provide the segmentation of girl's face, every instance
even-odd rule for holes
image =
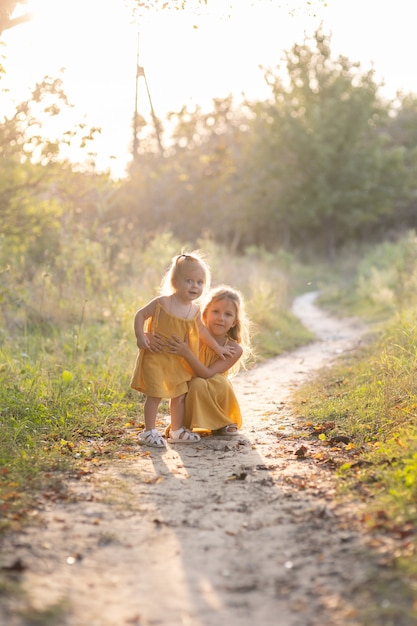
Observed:
[[[201,267],[195,264],[186,263],[182,268],[175,281],[175,293],[182,301],[191,301],[199,298],[202,294],[205,284],[205,272]]]
[[[223,337],[236,325],[237,319],[237,311],[234,302],[226,296],[225,298],[212,302],[208,306],[205,312],[204,319],[206,325],[211,334],[215,337]]]

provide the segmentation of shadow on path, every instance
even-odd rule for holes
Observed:
[[[318,340],[292,353],[278,357],[236,377],[234,385],[242,409],[244,425],[240,436],[227,438],[205,437],[196,445],[172,445],[163,450],[137,448],[137,456],[102,465],[92,476],[71,484],[74,501],[53,503],[34,518],[39,522],[6,540],[4,553],[18,555],[28,566],[21,583],[31,596],[35,607],[62,606],[58,626],[154,626],[347,626],[360,624],[356,607],[363,602],[364,584],[372,557],[354,523],[355,509],[334,499],[333,474],[315,462],[313,456],[301,461],[294,453],[301,442],[292,437],[292,420],[285,407],[292,390],[318,369],[332,362],[340,353],[354,348],[364,331],[354,321],[329,318],[314,306],[315,294],[307,294],[295,301],[294,312],[317,334]],[[24,626],[17,612],[8,616],[8,626]]]

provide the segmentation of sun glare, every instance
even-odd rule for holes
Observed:
[[[27,98],[35,84],[46,75],[57,77],[63,69],[62,77],[64,89],[75,109],[69,117],[77,122],[102,127],[102,132],[95,147],[99,170],[111,166],[117,176],[123,174],[130,148],[131,132],[130,126],[134,109],[137,33],[130,21],[130,16],[122,0],[103,1],[97,0],[29,0],[26,6],[32,17],[31,22],[5,32],[4,38],[6,42],[6,72],[5,85],[15,104]],[[69,118],[63,118],[63,130],[68,128]]]
[[[259,64],[264,64],[275,57],[278,64],[281,49],[292,44],[291,27],[279,18],[273,2],[242,0],[230,11],[232,3],[221,0],[210,0],[207,4],[194,2],[194,10],[147,12],[133,22],[127,1],[114,0],[28,0],[26,7],[33,17],[31,23],[12,30],[5,36],[9,45],[7,79],[15,99],[24,99],[32,86],[46,75],[55,76],[64,68],[63,84],[70,101],[77,105],[78,120],[103,128],[100,139],[96,144],[97,165],[102,168],[110,165],[115,175],[122,175],[129,157],[132,135],[131,123],[134,111],[137,52],[139,43],[139,65],[145,68],[146,78],[156,115],[162,118],[170,111],[178,111],[185,105],[193,107],[199,105],[208,110],[214,97],[266,97],[268,92]],[[149,98],[143,82],[139,81],[138,112],[151,123]]]
[[[3,32],[6,75],[2,79],[2,89],[8,89],[8,102],[4,99],[4,111],[27,97],[34,85],[47,75],[56,77],[63,67],[63,86],[78,115],[77,121],[102,128],[101,140],[96,145],[98,167],[111,167],[115,175],[121,175],[128,161],[132,135],[131,125],[135,104],[137,52],[139,43],[139,65],[144,68],[156,115],[164,120],[166,113],[180,110],[184,105],[211,108],[213,98],[222,98],[232,94],[238,100],[245,96],[251,99],[262,99],[270,94],[259,66],[276,67],[282,63],[283,51],[313,32],[322,21],[327,32],[331,31],[334,53],[347,55],[353,61],[364,61],[368,70],[371,57],[382,76],[386,69],[407,84],[415,74],[410,65],[413,55],[409,45],[417,46],[411,31],[413,20],[403,20],[402,13],[406,14],[407,0],[396,0],[403,10],[394,12],[392,2],[381,3],[374,0],[364,3],[360,0],[282,0],[208,0],[207,4],[193,0],[188,11],[147,11],[133,21],[131,8],[135,1],[121,0],[29,0],[23,8],[32,14],[32,21]],[[148,96],[143,82],[139,80],[138,111],[151,124]],[[385,20],[386,27],[376,25],[371,18],[374,6],[378,6],[378,22]],[[385,66],[378,66],[378,59],[383,59]],[[389,33],[390,47],[385,44]]]

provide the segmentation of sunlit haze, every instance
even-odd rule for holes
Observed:
[[[1,80],[1,87],[10,91],[2,96],[4,114],[12,111],[15,104],[27,98],[32,87],[46,75],[55,76],[64,67],[64,88],[75,108],[73,114],[75,120],[102,127],[102,135],[95,148],[98,168],[110,168],[115,176],[122,176],[130,158],[131,126],[135,96],[136,56],[139,40],[139,65],[144,67],[156,115],[163,119],[167,112],[198,104],[208,110],[214,97],[225,97],[232,92],[237,102],[243,97],[264,99],[269,94],[259,65],[274,67],[281,62],[283,50],[287,50],[296,42],[302,43],[305,31],[310,36],[321,22],[325,31],[332,34],[332,55],[344,54],[352,61],[359,61],[364,70],[374,67],[377,79],[386,82],[386,93],[390,98],[398,90],[417,92],[417,77],[413,62],[417,55],[417,39],[414,33],[414,0],[330,0],[309,4],[305,1],[236,0],[232,3],[212,0],[200,11],[165,11],[149,14],[134,21],[125,0],[29,0],[26,7],[32,14],[32,21],[3,32],[6,76]],[[139,113],[150,120],[148,99],[144,84],[139,80]],[[230,4],[232,8],[229,16],[223,7]]]

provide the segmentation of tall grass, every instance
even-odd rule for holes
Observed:
[[[417,240],[412,232],[401,241],[382,245],[370,251],[357,266],[356,274],[350,277],[348,293],[341,288],[337,298],[333,289],[323,297],[337,310],[343,310],[343,303],[349,302],[352,311],[364,311],[368,320],[372,320],[368,341],[361,350],[340,360],[336,366],[319,372],[317,376],[293,395],[294,409],[304,424],[313,424],[315,432],[322,432],[323,448],[329,456],[334,455],[341,485],[358,497],[363,497],[366,507],[364,520],[371,529],[390,537],[391,544],[392,571],[410,591],[415,608],[403,606],[404,616],[408,610],[417,619],[417,378],[417,319],[416,314]],[[339,435],[349,438],[344,453],[332,451],[331,442]]]
[[[333,278],[329,272],[320,300],[326,307],[335,312],[351,313],[365,318],[372,322],[384,322],[392,316],[417,305],[417,237],[415,231],[410,231],[397,241],[388,241],[372,246],[367,245],[348,251],[335,262]]]
[[[63,236],[60,254],[46,266],[27,269],[21,255],[14,258],[7,249],[0,249],[0,260],[2,264],[0,310],[2,329],[0,333],[0,506],[4,520],[13,519],[36,490],[52,480],[51,472],[73,467],[85,460],[96,460],[102,455],[132,447],[134,440],[126,435],[125,424],[139,427],[142,420],[142,403],[128,385],[137,351],[132,324],[135,310],[157,295],[160,282],[173,256],[183,249],[192,250],[191,246],[175,240],[167,233],[154,238],[144,247],[110,254],[107,240],[90,242],[83,233],[79,238]],[[287,310],[290,302],[291,277],[283,270],[280,257],[253,250],[238,259],[209,240],[204,240],[198,243],[212,269],[213,284],[228,283],[241,290],[245,298],[249,316],[255,322],[254,345],[259,358],[272,356],[306,341],[310,336]]]

